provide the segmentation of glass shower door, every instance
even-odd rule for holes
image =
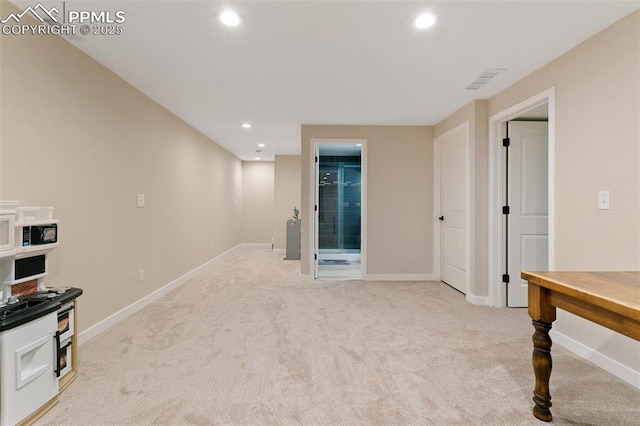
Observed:
[[[359,253],[361,236],[361,169],[359,161],[350,160],[340,157],[322,157],[319,166],[320,179],[319,190],[319,226],[318,233],[319,243],[318,247],[321,253]]]
[[[341,224],[339,238],[339,248],[342,252],[351,253],[359,253],[361,248],[361,169],[360,164],[342,164],[342,178],[340,199],[341,199],[339,223]]]

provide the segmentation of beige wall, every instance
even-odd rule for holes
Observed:
[[[54,216],[60,220],[60,248],[51,253],[49,284],[80,286],[85,292],[80,300],[79,329],[84,330],[236,245],[240,242],[241,210],[235,206],[241,198],[242,165],[238,159],[143,95],[121,79],[59,37],[33,36],[2,36],[0,86],[2,90],[0,124],[0,200],[18,200],[27,205],[50,205],[55,207]],[[136,208],[136,193],[146,194],[146,208]],[[145,282],[138,283],[138,269],[145,269]],[[11,12],[3,1],[2,17]]]
[[[274,216],[273,228],[274,244],[274,250],[286,250],[286,221],[292,217],[294,207],[301,208],[301,156],[276,155],[275,161]],[[301,214],[300,219],[307,220]]]
[[[639,29],[640,12],[636,12],[490,99],[485,110],[477,110],[485,101],[472,102],[434,127],[436,136],[467,120],[484,126],[474,133],[476,138],[486,138],[487,118],[550,88],[555,87],[556,149],[555,153],[556,219],[556,268],[569,270],[590,269],[640,269],[640,127],[638,118],[640,114],[640,38]],[[487,169],[486,143],[475,143],[476,149],[476,179],[486,179],[486,174],[479,171]],[[612,210],[598,211],[597,202],[597,190],[611,190]],[[480,202],[484,199],[476,193],[476,201]],[[485,210],[482,206],[476,205],[476,210]]]
[[[242,228],[242,243],[254,243],[271,244],[272,240],[272,227],[274,212],[274,162],[255,162],[243,162],[242,199],[242,209],[243,213]]]
[[[555,254],[555,270],[640,270],[640,77],[640,11],[627,17],[488,100],[484,112],[470,104],[434,127],[437,135],[475,116],[479,125],[486,119],[550,88],[555,88]],[[640,373],[640,346],[637,342],[571,315],[560,311],[554,328],[571,339],[591,356],[598,353]],[[597,194],[599,190],[611,190],[611,211],[597,210]],[[487,179],[487,174],[479,173],[485,163],[485,148],[482,143],[474,143],[483,150],[475,153],[476,179]],[[476,184],[476,212],[486,209]],[[486,130],[479,129],[475,138],[486,137]]]
[[[489,293],[488,272],[489,259],[488,252],[488,199],[489,195],[488,184],[489,171],[488,166],[488,123],[487,100],[477,100],[469,103],[438,124],[434,128],[434,138],[439,137],[459,125],[468,121],[469,125],[471,181],[470,190],[470,213],[473,219],[470,232],[471,256],[469,268],[470,272],[470,294],[476,297],[488,297]]]
[[[424,126],[342,126],[302,125],[302,218],[309,218],[313,195],[312,139],[365,139],[367,154],[367,241],[366,254],[367,274],[380,275],[416,275],[433,273],[433,128]],[[302,221],[302,275],[309,275],[313,264],[309,251],[313,230],[310,226],[311,221]]]
[[[489,114],[493,115],[533,95],[555,86],[556,150],[555,184],[556,190],[556,268],[561,269],[640,269],[640,170],[638,159],[640,132],[638,121],[640,104],[640,12],[637,12],[605,30],[561,57],[489,100]],[[597,190],[611,190],[611,211],[597,210]]]
[[[493,98],[489,102],[489,115],[494,114],[532,95],[554,86],[556,92],[555,114],[556,123],[555,176],[555,265],[557,270],[640,270],[640,98],[640,12],[635,12]],[[635,341],[569,314],[559,311],[556,328],[559,332],[640,374],[640,345]],[[599,190],[611,190],[611,211],[597,210],[597,194]]]

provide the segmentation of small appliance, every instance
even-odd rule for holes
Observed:
[[[23,227],[22,244],[24,246],[49,244],[56,243],[58,235],[58,228],[57,224],[48,224],[44,225],[35,225]]]

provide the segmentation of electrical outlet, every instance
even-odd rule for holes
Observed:
[[[598,191],[598,208],[601,210],[610,210],[610,191]]]
[[[141,268],[138,272],[139,276],[138,279],[139,283],[140,283],[144,281],[144,270],[142,269]]]

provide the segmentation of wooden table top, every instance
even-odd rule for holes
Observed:
[[[640,271],[620,272],[564,272],[546,271],[544,272],[522,272],[521,277],[529,282],[562,294],[577,298],[636,320],[640,320]]]

